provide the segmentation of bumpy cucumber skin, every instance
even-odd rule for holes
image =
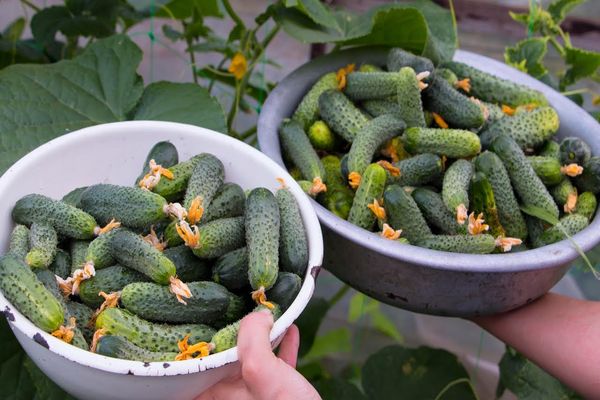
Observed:
[[[481,103],[487,110],[488,116],[484,125],[480,128],[480,132],[482,132],[486,129],[492,124],[501,119],[507,115],[502,111],[502,108],[495,104],[484,102]]]
[[[286,311],[298,294],[301,288],[302,280],[298,275],[288,272],[280,272],[276,282],[273,286],[267,293],[267,298],[279,305],[282,311]]]
[[[416,243],[418,246],[430,249],[442,251],[458,253],[481,254],[487,254],[491,253],[495,250],[496,246],[494,237],[488,234],[480,234],[478,235],[432,235],[424,238]]]
[[[302,125],[303,129],[308,129],[312,123],[313,123],[317,120],[319,113],[319,96],[325,91],[329,89],[337,89],[337,85],[338,85],[335,71],[324,75],[319,79],[305,95],[297,107],[291,119],[298,121]]]
[[[61,249],[58,249],[53,262],[48,268],[56,275],[63,279],[65,279],[70,275],[71,271],[71,259],[70,254]]]
[[[553,157],[543,156],[529,156],[527,158],[536,173],[540,178],[545,185],[550,186],[556,185],[560,183],[563,178],[561,171],[561,165],[558,159]]]
[[[47,268],[53,261],[56,254],[58,242],[58,237],[56,232],[52,226],[46,224],[34,222],[31,226],[29,233],[30,250],[27,254],[25,258],[26,263],[33,268]]]
[[[401,134],[407,125],[402,120],[391,114],[384,114],[369,121],[357,134],[352,144],[348,154],[348,168],[350,172],[356,172],[362,175],[364,171],[371,162],[378,148],[390,139]]]
[[[526,215],[525,217],[528,233],[529,242],[533,248],[537,248],[543,245],[540,240],[541,235],[543,234],[546,228],[544,223],[539,219],[532,216]]]
[[[390,185],[385,189],[384,196],[384,204],[388,221],[391,226],[395,229],[402,229],[402,236],[414,243],[432,234],[430,229],[419,208],[410,194],[406,192],[404,188],[398,185]]]
[[[113,265],[116,263],[111,251],[110,242],[112,236],[122,228],[117,228],[100,235],[89,243],[85,256],[85,262],[92,262],[96,270],[105,268]]]
[[[435,71],[436,76],[447,81],[450,84],[454,86],[454,85],[458,80],[458,78],[454,72],[447,68],[436,68]]]
[[[79,187],[74,189],[62,197],[61,201],[62,201],[67,204],[77,208],[80,208],[80,202],[82,193],[89,187],[85,186],[83,187]]]
[[[363,64],[359,67],[358,71],[363,72],[380,72],[383,70],[380,67],[372,64]]]
[[[191,282],[187,283],[192,295],[189,299],[185,299],[187,304],[180,303],[167,287],[148,282],[130,283],[121,290],[121,302],[124,307],[141,318],[153,321],[173,323],[199,323],[210,324],[221,317],[227,310],[230,301],[229,292],[222,286],[216,283],[208,281],[204,282]]]
[[[173,352],[178,352],[178,348],[177,343],[189,334],[189,343],[208,342],[215,332],[214,328],[201,324],[193,324],[173,325],[159,324],[146,321],[125,310],[117,308],[108,308],[99,314],[96,320],[96,329],[104,328],[108,334],[122,336],[136,345],[150,351]]]
[[[13,229],[10,236],[9,247],[8,253],[12,254],[16,257],[20,259],[24,259],[29,250],[30,246],[29,239],[29,229],[23,225],[17,224]]]
[[[596,194],[600,193],[600,156],[594,156],[589,159],[583,166],[584,169],[582,174],[575,178],[575,183],[581,192],[588,191]]]
[[[205,209],[209,207],[212,199],[222,185],[224,180],[224,167],[221,161],[212,154],[204,153],[198,162],[190,177],[183,202],[183,206],[188,209],[194,199],[198,196],[202,198],[202,206]]]
[[[463,63],[450,61],[443,64],[442,66],[450,69],[457,75],[458,79],[470,78],[471,88],[470,94],[475,97],[488,102],[514,106],[530,104],[546,105],[547,101],[542,93],[511,81],[505,80],[467,65]]]
[[[597,201],[596,197],[593,193],[589,192],[584,192],[579,195],[577,201],[575,213],[583,215],[591,221],[596,211],[597,207]]]
[[[276,281],[279,268],[280,219],[279,207],[275,196],[266,188],[255,188],[249,193],[246,204],[246,216],[245,220],[246,238],[248,253],[248,275],[251,286],[255,291],[261,288],[270,289]]]
[[[508,237],[518,238],[524,240],[527,238],[528,230],[512,187],[508,173],[501,159],[494,153],[486,150],[475,159],[475,167],[476,171],[484,173],[491,184],[501,224],[504,228]]]
[[[393,165],[400,169],[400,176],[397,177],[389,176],[391,182],[404,186],[421,186],[429,183],[442,176],[443,172],[443,164],[441,158],[434,154],[427,153],[423,154],[418,154],[410,158],[402,160]]]
[[[553,198],[557,205],[564,206],[567,201],[569,194],[573,193],[577,193],[577,189],[574,186],[569,178],[564,177],[559,184],[551,188],[550,187],[550,192]]]
[[[304,178],[311,181],[316,178],[320,178],[324,181],[326,180],[325,172],[322,164],[317,154],[301,126],[298,122],[289,120],[283,122],[279,131],[279,135],[282,147],[286,153],[292,160],[295,165],[300,169]]]
[[[168,247],[174,247],[182,245],[184,242],[182,238],[178,234],[176,227],[178,221],[173,220],[169,223],[165,229],[163,233],[163,239],[167,244]],[[206,221],[201,221],[204,222]]]
[[[211,275],[211,266],[204,260],[202,260],[195,256],[191,250],[191,249],[184,245],[174,247],[165,249],[162,253],[175,264],[178,278],[185,282],[189,282],[205,280],[209,279]]]
[[[0,258],[0,288],[5,297],[23,314],[33,323],[39,328],[47,332],[52,332],[59,328],[64,322],[64,313],[60,304],[50,291],[48,291],[25,262],[9,254]]]
[[[511,117],[505,117],[492,124],[484,131],[483,131],[480,136],[483,147],[488,147],[495,138],[501,134],[505,134],[513,138],[523,150],[530,149],[534,149],[538,147],[555,134],[559,127],[559,119],[558,115],[554,109],[550,107],[540,107],[528,112],[524,112],[518,113]]]
[[[110,239],[110,249],[113,256],[118,263],[124,266],[135,270],[144,274],[149,277],[155,282],[164,285],[169,285],[171,277],[176,276],[176,269],[175,264],[158,250],[135,233],[120,228]]]
[[[478,128],[484,124],[485,120],[482,109],[474,102],[459,92],[445,80],[439,77],[435,77],[428,88],[423,91],[423,96],[425,108],[440,115],[450,126],[463,129]]]
[[[334,149],[336,144],[336,137],[324,121],[317,120],[309,127],[308,132],[309,141],[316,150],[330,151]]]
[[[319,194],[318,201],[334,214],[343,219],[347,219],[351,208],[354,196],[354,192],[347,186],[346,181],[342,175],[341,170],[341,162],[336,156],[328,155],[321,159],[324,166],[327,177],[327,191]]]
[[[370,114],[371,116],[376,117],[385,114],[392,114],[399,115],[399,106],[396,97],[385,99],[377,99],[367,100],[361,103],[362,108]]]
[[[555,243],[567,238],[559,227],[558,225],[567,232],[569,236],[572,236],[579,232],[588,226],[589,222],[588,218],[582,215],[576,213],[574,214],[570,214],[562,217],[557,225],[549,228],[542,233],[539,238],[540,245],[547,245]]]
[[[246,246],[225,254],[218,259],[214,265],[212,271],[212,278],[215,282],[220,284],[232,291],[239,291],[249,286],[248,273],[248,254]]]
[[[95,236],[94,231],[98,224],[93,216],[79,209],[60,201],[57,201],[45,196],[37,194],[31,194],[23,197],[16,203],[12,211],[12,218],[16,223],[30,226],[34,222],[45,223],[51,225],[58,233],[74,239],[90,239]]]
[[[355,102],[373,99],[384,99],[396,95],[399,80],[399,76],[398,72],[385,72],[353,72],[347,75],[347,83],[344,92],[348,98]]]
[[[114,219],[120,222],[124,226],[134,229],[143,229],[151,225],[156,224],[167,218],[164,209],[168,202],[161,196],[155,193],[136,187],[119,186],[110,184],[98,184],[89,187],[82,195],[81,202],[81,206],[84,211],[88,212],[97,219],[99,223],[103,225]]]
[[[552,157],[558,159],[560,159],[560,144],[555,141],[551,139],[545,142],[542,145],[539,149],[538,154],[540,156],[548,157]]]
[[[243,215],[245,208],[245,194],[243,189],[238,184],[232,183],[224,183],[214,196],[209,207],[205,209],[205,212],[201,220],[201,223],[206,223],[217,219],[235,217]]]
[[[279,262],[281,271],[292,272],[301,276],[305,273],[308,263],[308,240],[299,207],[293,194],[286,188],[277,190],[276,197],[279,208],[280,220]]]
[[[75,270],[80,268],[84,265],[88,247],[91,242],[86,240],[73,240],[70,245],[70,249],[71,267],[70,274],[72,274]]]
[[[445,205],[440,194],[426,188],[416,188],[411,194],[423,216],[429,224],[437,229],[444,234],[452,235],[459,233],[459,227],[455,217],[449,211]]]
[[[368,207],[375,199],[380,200],[383,194],[387,179],[386,171],[382,167],[377,164],[370,164],[362,175],[360,184],[356,192],[348,217],[348,221],[364,229],[371,230],[376,221],[376,217]]]
[[[341,92],[337,90],[327,90],[320,95],[319,100],[319,108],[320,116],[332,130],[347,141],[352,142],[358,131],[366,124],[369,119]]]
[[[92,308],[98,308],[104,302],[104,298],[97,294],[101,291],[107,293],[116,292],[121,290],[128,284],[136,282],[143,282],[151,280],[147,276],[137,271],[119,265],[115,265],[96,272],[95,276],[82,282],[79,288],[79,295],[84,304]]]
[[[171,202],[176,201],[184,196],[188,183],[190,177],[196,165],[202,157],[202,155],[197,155],[187,160],[179,163],[169,168],[168,169],[173,173],[174,177],[173,179],[161,178],[157,185],[151,190],[155,193],[161,196],[166,200]]]
[[[483,214],[484,219],[486,224],[489,225],[489,233],[496,238],[500,236],[505,237],[506,233],[500,221],[492,187],[486,175],[481,172],[476,172],[472,178],[469,190],[471,208],[475,215]]]
[[[427,58],[415,55],[399,48],[393,48],[388,52],[387,61],[387,65],[388,71],[398,71],[403,67],[410,67],[417,73],[428,71],[429,72],[434,73],[434,66],[432,61]],[[426,81],[428,82],[431,77]]]
[[[559,215],[559,210],[552,197],[527,160],[525,155],[517,143],[510,137],[506,135],[500,135],[491,143],[491,149],[502,161],[505,166],[510,178],[513,187],[516,193],[524,204],[541,208],[557,218]]]
[[[86,342],[91,343],[93,339],[94,327],[89,325],[89,323],[93,316],[94,310],[84,304],[73,301],[67,301],[66,306],[70,315],[74,316],[76,319],[78,328],[80,329]]]
[[[397,115],[404,121],[408,127],[426,127],[426,122],[425,121],[421,96],[421,92],[415,72],[411,67],[402,67],[398,73],[397,93],[398,109]]]
[[[106,335],[99,338],[96,348],[96,353],[104,356],[133,361],[150,362],[174,361],[178,353],[176,352],[155,352],[144,349],[132,343],[122,336],[110,335]]]
[[[404,145],[407,151],[412,154],[417,153],[432,153],[440,155],[444,155],[450,158],[467,158],[477,155],[481,150],[481,145],[479,137],[474,133],[469,131],[457,129],[448,129],[422,128],[415,127],[406,129],[403,138]]]
[[[575,163],[579,165],[584,165],[591,157],[591,149],[587,143],[578,137],[567,137],[560,142],[559,153],[560,162],[564,165]]]
[[[244,226],[244,217],[234,217],[232,218],[226,218],[215,220],[199,226],[200,239],[200,243],[198,247],[192,248],[194,255],[202,259],[210,259],[217,258],[231,251],[244,246],[245,227]]]
[[[450,212],[456,215],[458,206],[464,205],[467,210],[469,210],[469,185],[474,172],[473,166],[471,162],[464,160],[457,160],[449,167],[443,179],[442,196],[444,203]]]
[[[150,150],[143,165],[142,170],[140,174],[134,183],[135,186],[149,171],[149,164],[150,160],[154,160],[156,164],[160,165],[164,168],[169,168],[177,164],[179,160],[177,149],[173,144],[168,141],[162,141],[155,144]]]

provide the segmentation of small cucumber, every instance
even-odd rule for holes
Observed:
[[[447,68],[436,68],[435,71],[436,76],[447,81],[448,83],[454,87],[455,87],[455,83],[458,82],[458,78],[455,73],[451,70]]]
[[[387,67],[388,71],[399,71],[403,67],[410,67],[417,73],[423,72],[427,71],[433,73],[434,69],[433,62],[427,58],[415,55],[399,48],[393,48],[388,52],[387,61]]]
[[[418,246],[430,249],[458,253],[481,254],[487,254],[491,253],[495,250],[496,246],[494,237],[488,234],[481,234],[477,235],[432,235],[424,238],[416,243]]]
[[[557,205],[561,207],[565,205],[570,195],[577,194],[577,190],[574,186],[569,178],[564,177],[559,184],[551,188],[550,192],[553,198]]]
[[[10,236],[8,253],[9,253],[22,260],[23,260],[29,251],[30,246],[29,237],[29,229],[23,225],[17,224],[13,229]]]
[[[122,228],[118,228],[102,234],[90,242],[85,254],[85,262],[93,264],[94,268],[97,270],[112,266],[116,263],[115,259],[112,254],[110,243],[112,236]]]
[[[97,293],[102,291],[108,294],[114,292],[120,291],[127,285],[131,283],[149,281],[149,278],[137,271],[119,265],[115,265],[96,272],[95,276],[87,280],[82,281],[79,288],[79,297],[86,305],[92,308],[98,308],[104,302],[104,298]]]
[[[83,187],[79,187],[74,189],[62,197],[64,198],[60,199],[65,203],[74,207],[80,208],[80,202],[82,193],[89,187],[85,186]]]
[[[168,201],[176,201],[184,196],[188,183],[190,177],[197,164],[202,157],[202,155],[197,155],[187,160],[179,163],[167,169],[173,174],[173,179],[169,179],[162,177],[156,186],[151,190],[155,193],[163,197]]]
[[[235,217],[243,215],[245,206],[245,195],[243,189],[238,184],[232,183],[224,183],[214,196],[210,204],[206,209],[200,223],[206,223],[217,219]]]
[[[479,132],[483,132],[485,130],[494,123],[499,120],[503,119],[506,115],[502,110],[502,108],[495,104],[491,103],[481,102],[486,111],[484,111],[484,115],[487,114],[486,122],[484,124],[480,129]]]
[[[105,330],[106,334],[122,336],[136,345],[150,351],[173,352],[178,352],[178,341],[182,340],[186,335],[190,335],[189,339],[189,343],[208,342],[215,332],[215,330],[206,325],[198,324],[170,325],[162,324],[158,324],[146,321],[125,310],[117,308],[107,308],[99,314],[96,320],[96,328]]]
[[[94,310],[84,304],[73,301],[67,301],[66,304],[69,313],[76,318],[78,328],[80,329],[86,342],[91,343],[93,339],[94,330],[93,326],[90,326],[90,322],[93,317]]]
[[[532,216],[526,215],[525,219],[528,231],[529,242],[533,248],[537,248],[543,245],[540,239],[541,236],[544,232],[546,230],[545,223],[539,219]]]
[[[470,94],[486,102],[502,104],[508,105],[514,107],[520,105],[534,104],[541,105],[547,104],[547,100],[542,93],[511,81],[499,78],[493,75],[459,62],[450,61],[443,64],[442,67],[449,68],[457,75],[458,79],[462,79],[469,78],[471,86]]]
[[[539,156],[552,157],[558,159],[560,159],[560,144],[555,141],[551,139],[550,139],[545,142],[541,146],[539,149],[538,154]]]
[[[29,232],[30,251],[26,255],[25,260],[28,265],[33,268],[47,268],[53,261],[56,254],[58,242],[58,237],[56,232],[52,226],[46,224],[33,222]]]
[[[398,73],[397,94],[398,108],[397,115],[405,122],[407,127],[425,127],[426,125],[421,97],[421,91],[419,87],[419,82],[413,69],[409,67],[402,67]]]
[[[292,272],[299,275],[304,275],[307,269],[309,256],[308,249],[308,240],[299,207],[293,194],[286,188],[281,188],[276,193],[276,197],[279,209],[280,221],[279,250],[279,256],[280,270],[288,272]]]
[[[285,312],[295,299],[300,291],[302,284],[302,279],[296,274],[288,272],[280,272],[276,281],[272,288],[267,293],[267,298],[272,301],[278,304],[283,312]]]
[[[589,225],[589,221],[587,217],[581,214],[573,213],[565,216],[561,218],[558,224],[545,230],[540,236],[539,241],[542,246],[552,244],[567,238],[564,233],[563,230],[571,237],[585,228]]]
[[[214,320],[218,320],[227,309],[230,301],[230,293],[222,286],[213,282],[191,282],[187,284],[192,294],[190,298],[185,300],[187,304],[180,303],[167,287],[148,282],[130,283],[121,290],[121,302],[124,307],[141,318],[153,321],[173,323],[198,323],[211,324]]]
[[[381,67],[371,64],[362,64],[359,68],[358,70],[361,72],[379,72],[383,71]]]
[[[333,155],[329,155],[322,158],[321,160],[325,170],[328,182],[327,187],[327,191],[319,194],[318,201],[334,214],[343,219],[347,219],[351,208],[354,196],[354,192],[347,186],[346,181],[341,172],[341,163],[339,158]]]
[[[458,234],[460,229],[455,217],[450,212],[445,205],[440,194],[426,188],[416,188],[411,194],[426,221],[428,222],[430,226],[437,228],[441,233],[450,235]]]
[[[406,125],[402,120],[391,114],[384,114],[369,121],[357,134],[352,144],[348,154],[348,168],[351,173],[355,172],[362,176],[364,171],[371,162],[379,147],[383,145],[388,140],[400,135],[403,131]]]
[[[251,287],[255,290],[267,290],[271,288],[277,279],[279,262],[280,224],[280,214],[278,204],[274,195],[267,188],[254,188],[247,197],[245,225],[248,254],[248,274]]]
[[[399,115],[399,107],[397,97],[386,99],[375,99],[363,101],[361,104],[362,108],[373,117],[377,117],[384,114],[390,114]]]
[[[57,201],[45,196],[37,194],[31,194],[23,197],[16,203],[12,211],[12,218],[16,223],[29,226],[34,222],[45,223],[53,227],[58,233],[74,239],[90,239],[95,237],[95,231],[98,224],[94,218],[88,213],[61,201]]]
[[[343,93],[337,90],[327,90],[320,95],[319,100],[319,111],[322,118],[332,130],[348,142],[352,142],[357,133],[367,122],[370,119],[362,113]]]
[[[414,243],[432,234],[430,229],[419,208],[414,200],[408,192],[402,187],[398,185],[390,185],[385,189],[384,196],[384,203],[388,222],[396,230],[401,229],[403,237]]]
[[[202,260],[195,256],[187,246],[181,245],[174,247],[165,249],[162,253],[175,264],[178,278],[185,282],[189,282],[205,280],[209,279],[211,275],[211,269],[209,264],[204,260]]]
[[[575,183],[579,190],[583,192],[588,191],[596,194],[600,193],[600,156],[594,156],[589,159],[583,166],[584,169],[582,174],[575,178]]]
[[[244,217],[235,217],[231,218],[223,218],[209,222],[198,227],[200,239],[198,245],[192,248],[194,255],[202,259],[210,259],[217,258],[231,251],[244,246]]]
[[[154,160],[156,164],[161,166],[164,168],[169,168],[177,164],[179,161],[177,149],[173,144],[168,141],[162,141],[155,144],[150,150],[142,167],[142,171],[134,183],[136,186],[140,180],[150,171],[149,164],[151,160]]]
[[[589,192],[584,192],[579,195],[576,204],[575,213],[583,215],[591,221],[596,211],[597,207],[597,201],[596,197],[593,193]]]
[[[438,77],[434,77],[428,88],[423,91],[423,96],[425,108],[430,111],[439,114],[450,126],[463,129],[478,128],[484,124],[485,120],[483,112],[480,106],[459,92],[445,80]]]
[[[481,150],[481,145],[479,137],[475,133],[465,130],[453,129],[420,128],[414,127],[406,129],[403,138],[405,148],[410,154],[421,153],[432,153],[446,156],[450,158],[467,158],[477,155]]]
[[[400,76],[398,72],[385,72],[353,72],[347,75],[347,83],[344,92],[349,99],[355,102],[373,99],[384,99],[396,95],[398,91],[398,85]]]
[[[563,174],[561,172],[561,165],[558,159],[554,157],[542,156],[529,156],[527,158],[529,162],[538,176],[542,181],[545,185],[550,186],[556,185],[561,182],[563,178]]]
[[[505,166],[516,194],[519,196],[523,204],[541,208],[558,219],[559,214],[559,210],[552,197],[540,179],[536,174],[520,147],[515,140],[506,135],[500,135],[491,143],[491,149],[502,161]]]
[[[184,241],[179,235],[176,228],[178,221],[174,220],[168,224],[163,233],[163,239],[166,243],[168,247],[174,247],[179,246],[184,244]]]
[[[457,160],[449,167],[443,179],[442,196],[444,203],[450,212],[456,217],[458,217],[469,210],[469,185],[474,172],[473,166],[471,162],[464,160]]]
[[[213,198],[223,183],[224,179],[224,167],[222,163],[218,158],[211,154],[203,153],[195,167],[189,179],[183,203],[184,208],[189,209],[193,202],[198,196],[201,200],[201,205],[205,210],[209,207]]]
[[[444,168],[441,158],[434,154],[426,153],[424,154],[419,154],[407,159],[402,160],[394,164],[400,171],[400,175],[397,177],[389,176],[390,182],[398,184],[401,186],[421,186],[429,183],[442,176]]]
[[[71,266],[70,275],[77,269],[82,268],[85,263],[86,256],[88,247],[91,242],[86,240],[73,240],[70,245],[70,250]]]
[[[575,163],[579,165],[584,165],[591,157],[591,149],[587,143],[578,137],[567,137],[560,142],[559,153],[560,162],[564,165]]]
[[[356,192],[348,217],[348,221],[364,229],[371,230],[377,219],[375,215],[368,206],[375,200],[379,200],[382,198],[387,179],[386,171],[379,164],[371,164],[365,170],[361,178],[360,184]]]
[[[484,173],[476,172],[472,177],[469,191],[471,208],[475,215],[482,214],[486,224],[489,225],[489,232],[494,238],[501,237],[505,237],[506,233],[500,221],[495,199],[492,186]]]
[[[64,312],[58,300],[47,290],[27,264],[13,255],[8,254],[0,258],[0,288],[7,299],[11,303],[34,324],[39,328],[46,332],[52,332],[58,329],[64,323]]]
[[[319,113],[319,96],[325,91],[330,89],[335,90],[338,86],[337,80],[335,72],[331,72],[322,76],[305,95],[297,107],[291,119],[298,121],[304,129],[308,129],[312,123],[317,120]]]
[[[308,132],[308,136],[309,140],[312,145],[316,150],[331,151],[336,147],[336,138],[334,134],[327,125],[324,121],[317,120],[309,127]]]
[[[71,258],[68,252],[61,249],[58,249],[53,262],[48,268],[56,275],[65,280],[71,273]]]
[[[239,291],[249,286],[248,271],[248,255],[246,246],[225,254],[217,260],[212,270],[212,279],[217,283],[222,285],[231,291]]]
[[[156,352],[147,350],[134,344],[122,336],[110,335],[104,335],[98,340],[95,353],[109,357],[127,360],[145,362],[174,361],[178,354],[177,352]]]

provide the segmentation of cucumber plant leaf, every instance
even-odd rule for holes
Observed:
[[[568,66],[568,68],[560,83],[565,87],[574,84],[579,80],[596,74],[600,66],[600,53],[571,47],[565,47],[566,57],[565,61]]]
[[[548,11],[557,25],[563,22],[566,16],[572,9],[581,4],[587,0],[556,0],[548,5]]]
[[[351,335],[348,328],[342,327],[331,330],[316,337],[310,350],[303,358],[303,360],[308,362],[322,359],[324,357],[339,353],[350,353],[352,348],[351,343]]]
[[[313,345],[318,330],[324,317],[327,313],[330,307],[328,302],[324,298],[314,297],[310,301],[305,309],[295,323],[298,327],[300,332],[300,344],[298,357],[302,357],[307,354]]]
[[[559,220],[555,216],[544,209],[543,208],[531,205],[521,205],[520,208],[525,214],[535,217],[553,226],[558,224]]]
[[[72,396],[68,395],[64,390],[57,385],[42,372],[28,356],[23,363],[24,368],[28,373],[34,385],[36,392],[34,399],[47,400],[75,400]]]
[[[327,379],[324,379],[312,382],[315,388],[319,393],[323,400],[336,400],[340,399],[349,400],[367,400],[366,398],[355,385],[345,380],[338,378],[331,378]]]
[[[539,79],[549,72],[544,65],[543,60],[547,52],[547,45],[548,39],[537,37],[535,38],[530,38],[519,42],[513,47],[507,47],[504,55],[506,63],[526,73]]]

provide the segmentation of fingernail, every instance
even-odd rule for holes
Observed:
[[[257,311],[257,312],[265,314],[270,315],[272,314],[270,310],[268,309],[261,309]]]

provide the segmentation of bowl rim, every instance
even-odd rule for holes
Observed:
[[[119,130],[125,131],[130,130],[143,131],[150,127],[168,132],[185,131],[196,136],[200,139],[210,136],[218,140],[232,152],[249,153],[254,158],[258,160],[263,168],[276,171],[296,198],[302,214],[309,243],[309,261],[301,290],[290,306],[275,323],[270,333],[270,342],[274,342],[285,333],[287,329],[306,307],[315,290],[315,280],[320,269],[323,257],[323,241],[321,229],[314,209],[298,185],[286,170],[255,148],[229,136],[209,129],[187,124],[158,121],[125,121],[97,125],[80,129],[51,140],[32,151],[13,164],[0,178],[0,193],[4,192],[15,176],[24,169],[29,169],[36,164],[39,157],[50,151],[78,141],[82,142],[99,137],[110,131]],[[0,310],[8,320],[11,329],[17,330],[46,349],[73,362],[110,373],[135,375],[144,377],[169,376],[197,373],[229,364],[238,361],[237,347],[199,359],[166,362],[150,362],[132,361],[108,357],[87,351],[66,343],[39,329],[13,306],[0,291]]]
[[[310,199],[315,208],[320,221],[327,228],[355,243],[359,243],[366,248],[398,261],[439,270],[475,273],[506,273],[530,271],[557,267],[555,265],[569,263],[580,255],[568,239],[546,246],[521,252],[502,254],[488,254],[480,255],[439,251],[387,240],[376,234],[358,227],[332,213],[313,199]],[[390,47],[380,46],[371,47],[359,46],[321,56],[302,65],[282,79],[277,86],[269,95],[262,108],[257,127],[259,148],[284,168],[277,130],[282,119],[269,111],[285,99],[284,91],[302,87],[303,75],[320,76],[315,74],[316,70],[325,66],[333,69],[336,64],[344,65],[349,62],[359,62],[369,54],[387,52]],[[592,117],[573,102],[545,84],[503,63],[482,55],[462,50],[457,50],[453,59],[468,64],[491,65],[495,75],[515,81],[543,92],[551,104],[557,101],[566,102],[569,112],[580,114],[582,123],[588,128],[597,132],[600,143],[600,125]],[[600,242],[600,219],[597,215],[587,228],[571,237],[583,251],[587,251]],[[340,64],[341,59],[347,62]]]

